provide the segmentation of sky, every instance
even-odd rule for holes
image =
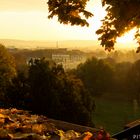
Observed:
[[[95,31],[99,28],[101,24],[100,20],[105,16],[105,11],[101,8],[101,4],[100,0],[91,0],[88,4],[87,9],[94,13],[94,17],[88,20],[91,26],[87,27],[73,26],[68,25],[64,25],[57,22],[57,18],[50,20],[47,18],[48,14],[47,3],[46,5],[47,0],[0,0],[0,38],[16,39],[31,40],[92,40],[97,39],[97,36],[95,35]]]
[[[72,26],[68,25],[64,25],[57,22],[57,18],[56,17],[51,20],[47,18],[48,14],[47,3],[46,5],[47,0],[0,0],[0,39],[10,39],[31,40],[52,40],[56,41],[63,40],[97,40],[98,37],[95,33],[97,29],[101,26],[101,22],[100,21],[105,15],[106,14],[104,9],[102,8],[101,4],[101,0],[90,0],[90,2],[88,2],[87,9],[94,14],[94,17],[89,19],[90,26],[88,27]],[[133,32],[135,31],[131,31],[130,33],[123,37],[119,39],[118,38],[118,42],[126,43],[127,42],[132,42],[134,33]]]

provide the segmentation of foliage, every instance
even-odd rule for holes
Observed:
[[[29,80],[31,88],[31,93],[33,104],[32,102],[33,107],[32,110],[36,110],[35,111],[40,113],[45,112],[45,114],[51,117],[77,123],[84,124],[90,124],[91,122],[91,112],[93,112],[94,108],[94,102],[92,98],[88,98],[89,96],[84,87],[80,79],[73,78],[69,76],[66,75],[62,66],[61,65],[57,65],[53,62],[48,61],[43,58],[39,60],[37,59],[31,62],[31,64],[29,70]],[[91,106],[87,105],[87,103],[86,99],[88,99]],[[87,97],[85,96],[87,93]]]
[[[63,84],[59,87],[63,87],[60,90],[60,100],[62,108],[61,113],[66,115],[61,117],[65,120],[71,122],[78,123],[86,125],[91,126],[93,125],[92,118],[93,113],[95,108],[94,100],[93,99],[86,89],[85,89],[83,84],[81,80],[75,77],[71,76],[67,76],[62,80]],[[73,116],[73,118],[72,120],[70,116]],[[77,119],[79,119],[79,123],[78,121]]]
[[[56,105],[59,106],[59,102],[57,97],[57,86],[58,80],[56,76],[58,74],[62,75],[61,74],[61,69],[57,68],[57,66],[52,62],[46,61],[44,58],[40,60],[38,59],[37,59],[30,61],[29,72],[29,77],[30,91],[32,98],[32,109],[38,112],[44,112],[44,106],[46,106],[45,113],[46,111],[47,115],[51,116],[58,112]]]
[[[0,46],[0,93],[3,93],[4,92],[6,87],[9,83],[10,81],[11,83],[11,79],[16,75],[15,64],[14,59],[9,53],[6,49],[5,46],[4,47],[1,43]]]
[[[30,114],[28,111],[20,110],[15,109],[17,108],[13,108],[11,109],[0,109],[0,125],[1,123],[0,130],[0,139],[9,140],[16,140],[14,139],[23,140],[44,140],[61,139],[65,139],[69,140],[74,139],[80,140],[83,139],[88,140],[92,139],[101,140],[110,140],[110,135],[106,131],[102,129],[98,130],[95,129],[92,133],[90,132],[85,132],[79,133],[81,132],[76,132],[73,130],[69,130],[64,132],[63,130],[59,130],[47,117],[40,115],[42,116]]]
[[[18,110],[14,108],[10,109],[0,109],[0,125],[1,123],[0,130],[0,139],[15,140],[13,139],[24,140],[22,139],[30,140],[32,139],[41,140],[49,138],[49,135],[46,134],[50,134],[48,133],[53,132],[58,131],[56,127],[48,121],[48,120],[45,116],[41,116],[29,114],[29,112],[22,110]]]
[[[12,105],[11,106],[21,107],[19,108],[24,108],[28,106],[29,106],[29,102],[28,101],[30,97],[29,92],[30,87],[29,84],[27,76],[26,77],[25,72],[18,71],[17,74],[17,76],[12,79],[11,83],[7,86],[5,94],[5,98],[6,102],[8,102],[9,105],[6,106]]]
[[[14,53],[14,51],[12,52],[11,53],[15,60],[16,68],[17,71],[27,71],[27,61],[26,63],[27,56],[24,56],[26,55],[22,53],[21,50],[18,52],[17,53],[17,49]]]
[[[140,33],[139,29],[140,25],[140,0],[102,0],[102,6],[106,8],[107,15],[106,15],[102,21],[102,25],[99,30],[96,31],[96,34],[100,35],[99,40],[101,41],[101,45],[106,48],[104,49],[110,51],[114,49],[114,45],[116,42],[117,37],[121,36],[128,31],[136,27],[137,30],[135,35],[135,39],[137,39],[137,42],[140,46]],[[71,25],[80,25],[85,26],[83,25],[88,25],[87,21],[82,19],[83,18],[79,15],[82,11],[86,18],[92,16],[92,14],[84,10],[88,0],[48,0],[49,12],[51,12],[49,16],[49,17],[53,17],[55,15],[59,16],[58,17],[58,21],[61,23],[67,24],[71,23]],[[140,51],[140,47],[139,46],[137,52],[139,52]]]
[[[48,2],[49,10],[49,14],[48,18],[51,18],[55,16],[58,16],[58,21],[61,23],[66,24],[77,25],[86,26],[84,25],[89,26],[88,22],[85,20],[88,19],[88,18],[93,16],[93,14],[85,10],[87,2],[89,1],[87,0],[49,0]]]
[[[56,65],[54,62],[46,60],[47,59],[43,58],[41,59],[31,59],[29,63],[28,75],[27,76],[25,72],[18,72],[17,76],[13,78],[11,83],[7,88],[5,96],[7,102],[13,106],[15,106],[21,108],[25,108],[31,110],[36,113],[47,115],[49,117],[53,118],[81,124],[86,125],[93,125],[92,119],[92,115],[94,111],[95,106],[94,101],[93,99],[85,88],[81,80],[77,78],[74,76],[67,75],[61,65]]]
[[[103,60],[99,60],[95,58],[91,58],[93,59],[89,59],[85,62],[86,63],[80,64],[75,72],[76,75],[81,79],[82,79],[82,80],[86,87],[90,92],[93,96],[97,96],[101,95],[105,92],[109,92],[110,90],[110,85],[112,84],[113,78],[112,80],[113,74],[113,70],[110,65]]]
[[[140,34],[139,29],[140,21],[139,16],[140,18],[140,1],[138,0],[103,0],[102,4],[108,8],[106,8],[107,14],[103,20],[102,21],[103,24],[102,25],[98,31],[96,33],[100,35],[101,37],[98,39],[101,40],[101,45],[106,49],[110,51],[112,50],[110,49],[114,49],[114,45],[116,41],[117,37],[119,37],[121,36],[128,31],[136,27],[137,29],[135,37],[135,39],[137,39],[138,44],[139,42],[140,37],[139,39]]]

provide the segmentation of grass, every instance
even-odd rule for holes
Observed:
[[[122,130],[123,130],[124,126],[128,123],[134,121],[138,119],[140,119],[140,111],[138,110],[134,114],[134,107],[133,102],[127,101],[128,100],[109,99],[105,98],[101,97],[103,98],[95,98],[96,108],[96,110],[93,117],[94,122],[96,127],[100,127],[101,126],[105,128],[110,134],[114,134]],[[140,109],[139,107],[138,109]]]

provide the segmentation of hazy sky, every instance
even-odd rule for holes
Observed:
[[[20,39],[29,40],[69,40],[73,39],[76,40],[80,39],[92,40],[97,38],[97,37],[94,33],[100,26],[101,25],[100,20],[104,17],[105,13],[101,6],[100,0],[91,0],[88,5],[87,7],[90,11],[94,13],[95,16],[89,20],[90,24],[90,27],[79,27],[75,26],[71,27],[72,26],[63,25],[58,23],[56,18],[52,20],[47,19],[48,12],[47,9],[47,3],[46,5],[47,0],[0,0],[0,38]]]
[[[88,4],[87,9],[94,13],[94,17],[89,19],[90,27],[85,27],[73,26],[73,27],[66,25],[60,24],[57,22],[57,18],[50,20],[47,18],[48,12],[47,7],[47,3],[46,5],[47,0],[0,0],[0,39],[11,39],[32,40],[53,40],[57,41],[62,40],[96,40],[97,36],[95,35],[95,31],[101,26],[101,22],[100,21],[105,15],[105,9],[104,11],[101,5],[101,0],[91,0]],[[132,42],[134,33],[132,30],[129,34],[118,40],[126,45],[127,47],[126,42]]]

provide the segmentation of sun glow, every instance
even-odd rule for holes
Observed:
[[[118,38],[117,41],[119,43],[129,43],[132,42],[130,43],[134,42],[132,43],[136,42],[134,41],[134,37],[136,30],[137,29],[134,29],[130,30],[130,31],[125,33],[122,37]]]

